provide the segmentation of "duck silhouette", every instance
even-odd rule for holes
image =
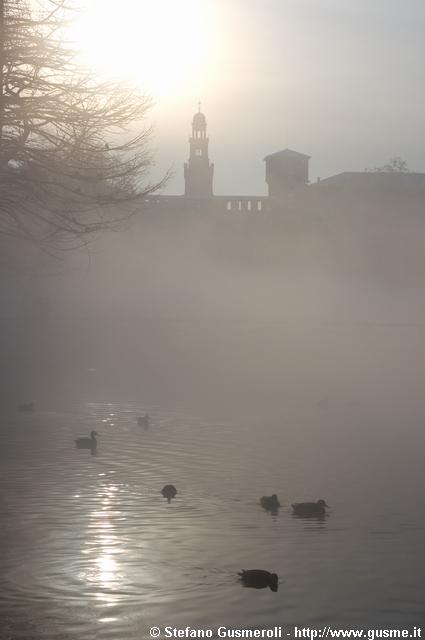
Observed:
[[[270,496],[264,496],[260,498],[260,503],[263,508],[268,511],[274,512],[276,513],[278,509],[281,505],[276,494],[274,494]]]
[[[138,426],[145,427],[143,428],[148,429],[150,425],[150,418],[148,414],[144,414],[146,415],[137,418],[137,422]]]
[[[255,569],[250,569],[248,570],[243,570],[238,573],[241,581],[245,587],[260,589],[268,587],[274,592],[277,592],[278,588],[278,575],[265,570]]]
[[[32,412],[34,408],[34,402],[30,402],[28,403],[22,403],[18,405],[18,407],[19,411],[24,412]]]
[[[316,502],[310,502],[296,503],[292,504],[293,511],[294,515],[302,517],[320,517],[326,515],[326,508],[330,508],[329,507],[324,499],[320,499]]]
[[[168,503],[170,503],[173,498],[177,495],[177,490],[174,485],[170,484],[166,485],[165,485],[161,491],[162,496],[167,499]]]
[[[91,437],[80,437],[75,440],[75,445],[77,449],[90,449],[93,455],[96,451],[97,447],[97,442],[96,438],[99,434],[94,430],[92,430],[90,436]]]

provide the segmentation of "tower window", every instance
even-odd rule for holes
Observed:
[[[197,156],[202,156],[202,150],[200,149],[196,149],[195,154]]]

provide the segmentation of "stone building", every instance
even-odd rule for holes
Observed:
[[[308,184],[308,166],[309,156],[288,149],[266,156],[266,181],[268,185],[268,196],[252,195],[248,196],[222,195],[214,195],[213,187],[214,167],[209,158],[209,138],[207,134],[207,121],[205,115],[201,111],[199,103],[198,112],[194,114],[192,121],[192,133],[189,139],[189,159],[184,165],[184,174],[185,186],[184,195],[178,196],[154,195],[147,198],[146,203],[162,211],[189,211],[202,209],[204,211],[264,211],[274,206],[275,200],[279,200],[295,190],[299,191]]]
[[[425,197],[425,173],[392,172],[344,172],[309,185],[309,164],[310,156],[290,149],[285,149],[265,156],[265,178],[268,188],[268,196],[249,195],[242,196],[214,195],[213,187],[214,167],[209,158],[209,139],[207,135],[207,121],[198,104],[198,112],[194,114],[192,121],[192,134],[189,139],[189,159],[184,165],[185,195],[176,196],[154,195],[146,198],[146,203],[155,210],[178,212],[234,212],[243,211],[247,212],[281,210],[286,206],[293,207],[299,205],[304,208],[307,203],[326,201],[330,197],[342,202],[348,202],[348,193],[354,197],[381,198],[395,193],[402,198],[416,194],[421,198]]]
[[[287,149],[268,155],[264,159],[266,166],[266,182],[268,186],[268,196],[276,198],[284,197],[289,192],[307,187],[308,182],[308,165],[310,156],[288,149]]]

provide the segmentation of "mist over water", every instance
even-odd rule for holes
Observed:
[[[402,228],[391,214],[383,227],[381,215],[339,218],[331,209],[327,218],[318,207],[314,217],[299,213],[222,216],[202,212],[172,217],[148,212],[131,230],[102,239],[88,254],[72,255],[66,265],[51,264],[28,275],[8,274],[1,283],[10,303],[2,318],[3,410],[0,451],[2,487],[1,570],[3,637],[146,638],[150,626],[237,627],[307,626],[406,627],[423,623],[423,513],[417,506],[423,502],[424,393],[423,257],[419,237],[422,222],[411,213]],[[242,589],[236,573],[244,568],[264,568],[280,575],[279,591]],[[332,506],[325,520],[301,520],[291,516],[291,502],[324,498]],[[74,449],[74,438],[98,430],[98,455]],[[259,497],[277,493],[283,506],[275,517],[261,509]],[[173,482],[179,493],[169,506],[161,495],[161,487]],[[147,411],[152,417],[151,429],[141,429],[136,419]],[[34,413],[17,413],[17,403],[35,401]]]
[[[331,408],[357,407],[358,411],[394,415],[394,410],[422,419],[423,335],[425,324],[422,277],[424,262],[420,242],[422,221],[411,212],[404,213],[403,226],[392,212],[356,212],[341,219],[341,214],[318,209],[312,215],[297,211],[278,214],[211,216],[201,211],[180,216],[149,212],[130,231],[112,235],[95,245],[90,255],[71,256],[67,265],[53,264],[30,277],[9,276],[15,299],[8,319],[6,310],[4,352],[10,364],[7,397],[15,403],[25,396],[44,399],[49,406],[55,400],[145,400],[168,406],[181,405],[211,411],[248,410],[270,415],[284,411],[311,411],[324,399]]]

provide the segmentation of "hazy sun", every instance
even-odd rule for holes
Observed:
[[[213,6],[206,0],[149,0],[85,0],[84,9],[72,31],[83,60],[101,73],[120,78],[130,78],[138,83],[148,92],[156,96],[165,96],[192,88],[196,90],[201,79],[207,77],[211,59],[210,52],[214,26]]]

